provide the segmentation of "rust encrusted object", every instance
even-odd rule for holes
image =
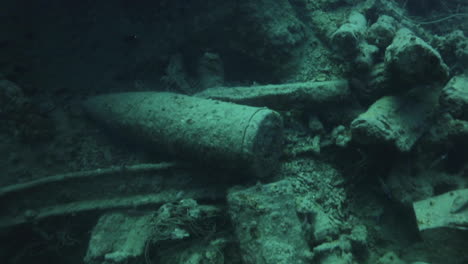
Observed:
[[[319,109],[322,107],[344,102],[350,98],[350,90],[347,80],[332,80],[334,81],[313,82],[315,81],[293,83],[264,85],[233,87],[220,87],[208,89],[199,93],[195,94],[195,96],[242,104],[254,106],[265,106],[274,109],[284,110],[294,108],[310,108]]]
[[[404,152],[410,151],[416,142],[431,125],[431,121],[436,109],[438,92],[426,92],[422,90],[419,93],[412,96],[407,95],[403,96],[384,96],[369,107],[367,111],[356,118],[351,124],[351,128],[353,140],[362,144],[379,146],[388,145],[396,147],[399,151]]]
[[[224,193],[227,188],[227,184],[217,182],[213,184],[204,180],[196,181],[192,180],[195,178],[199,179],[203,176],[210,178],[209,172],[198,172],[186,164],[166,163],[158,163],[154,164],[139,164],[127,166],[118,166],[107,168],[59,174],[32,181],[0,188],[0,204],[2,211],[0,218],[0,228],[6,228],[28,222],[33,222],[61,216],[86,214],[92,212],[105,212],[111,210],[138,210],[142,208],[158,208],[162,203],[172,202],[187,198],[211,200],[224,197]]]
[[[237,170],[258,177],[269,176],[275,169],[278,159],[282,152],[282,119],[278,113],[269,109],[235,104],[202,98],[164,92],[130,92],[104,95],[93,97],[84,102],[85,109],[93,119],[104,125],[114,134],[118,134],[128,140],[142,143],[149,148],[163,154],[198,163],[208,167],[220,167],[231,170]]]

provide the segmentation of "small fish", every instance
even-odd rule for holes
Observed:
[[[378,179],[382,190],[385,195],[389,200],[393,200],[393,196],[392,191],[389,186],[385,183],[381,177],[378,178]]]
[[[439,157],[434,161],[430,164],[429,169],[432,169],[441,163],[441,162],[446,160],[448,156],[448,153],[446,153],[444,154]]]

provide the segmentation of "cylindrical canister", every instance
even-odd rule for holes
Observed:
[[[282,151],[282,119],[278,113],[266,108],[253,107],[166,92],[128,92],[96,96],[90,98],[84,102],[85,111],[90,114],[92,118],[103,123],[111,129],[143,143],[159,152],[166,153],[179,158],[194,160],[207,165],[232,169],[239,169],[260,177],[270,175],[274,168]]]

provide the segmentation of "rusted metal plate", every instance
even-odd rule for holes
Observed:
[[[455,229],[468,230],[468,189],[462,189],[453,191],[421,201],[415,202],[413,206],[416,215],[418,227],[421,232],[432,229],[443,228],[451,228]]]

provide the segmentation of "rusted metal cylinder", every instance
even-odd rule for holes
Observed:
[[[282,150],[282,120],[278,113],[266,108],[253,107],[164,92],[131,92],[96,96],[85,101],[84,108],[94,119],[105,124],[114,131],[118,131],[146,144],[160,152],[170,154],[179,158],[194,160],[206,165],[231,169],[239,169],[260,177],[269,175],[274,169]]]

